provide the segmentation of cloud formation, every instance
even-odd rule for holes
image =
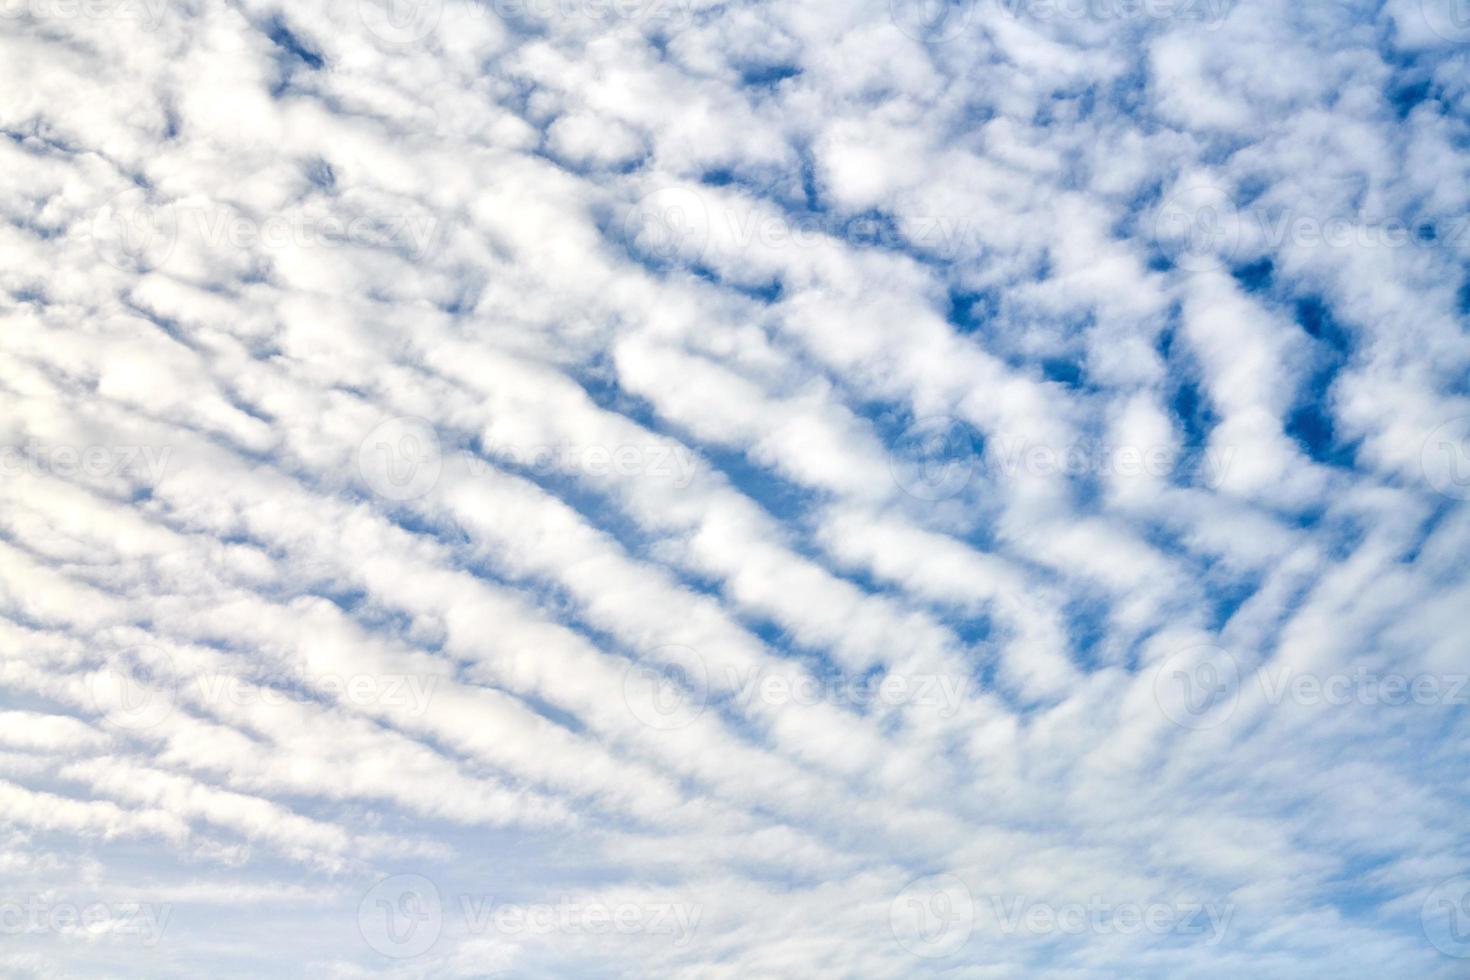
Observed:
[[[1470,22],[1451,0],[1277,4],[1247,0],[1009,0],[773,5],[674,0],[358,0],[287,5],[206,0],[0,0],[0,661],[0,976],[1459,977],[1470,959],[1470,839],[1466,836],[1470,575],[1470,153]]]

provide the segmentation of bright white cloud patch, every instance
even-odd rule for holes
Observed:
[[[1319,3],[1071,0],[715,5],[696,0],[356,0],[281,5],[210,0],[0,0],[0,976],[1457,977],[1470,965],[1470,651],[1463,622],[1470,605],[1470,19],[1450,0]]]

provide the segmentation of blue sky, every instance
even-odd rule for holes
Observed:
[[[769,4],[668,0],[0,1],[0,777],[0,977],[1462,977],[1470,967],[1470,840],[1467,836],[1470,563],[1470,11],[1456,0],[998,0]]]

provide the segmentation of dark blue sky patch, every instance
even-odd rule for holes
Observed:
[[[946,320],[961,333],[983,332],[984,325],[998,316],[1001,308],[1001,295],[999,290],[991,289],[973,291],[952,287],[947,293],[948,305]]]
[[[748,88],[776,89],[783,81],[798,77],[803,71],[798,64],[768,64],[766,65],[754,65],[741,68],[741,84]]]
[[[283,18],[278,15],[268,21],[265,28],[268,37],[281,51],[287,63],[298,63],[312,70],[320,70],[324,65],[326,59],[287,26]]]
[[[323,191],[333,191],[336,186],[336,172],[328,160],[317,158],[307,162],[303,168],[308,181],[314,186]]]
[[[1254,294],[1269,292],[1274,284],[1275,275],[1274,262],[1268,257],[1263,257],[1252,262],[1232,268],[1232,275],[1246,292]]]
[[[1169,400],[1169,408],[1175,420],[1183,430],[1183,446],[1188,449],[1200,449],[1205,445],[1210,431],[1219,421],[1205,392],[1191,371],[1188,375],[1179,375]]]

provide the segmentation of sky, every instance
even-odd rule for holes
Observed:
[[[625,978],[1453,978],[1470,976],[1470,6],[1460,0],[795,0],[0,0],[0,977]]]

